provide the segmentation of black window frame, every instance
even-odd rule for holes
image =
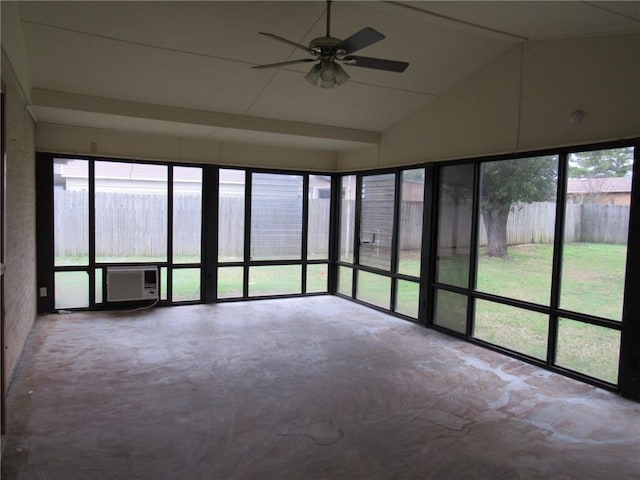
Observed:
[[[429,308],[427,324],[431,328],[457,337],[492,350],[580,381],[636,398],[640,400],[640,354],[638,350],[640,343],[640,328],[631,317],[640,315],[640,306],[631,291],[631,285],[638,285],[637,273],[640,266],[640,253],[631,247],[640,244],[640,215],[637,211],[640,203],[639,179],[640,139],[618,141],[524,152],[519,153],[459,160],[452,162],[437,162],[435,166],[439,173],[440,168],[456,164],[473,164],[474,170],[473,215],[472,213],[469,285],[465,288],[435,282],[435,261],[430,264],[432,280],[429,284],[428,300]],[[562,266],[562,251],[564,244],[564,216],[566,200],[568,156],[573,153],[611,149],[634,146],[633,183],[631,197],[627,259],[625,279],[625,290],[622,322],[562,309],[559,306]],[[558,155],[558,172],[550,304],[547,306],[479,291],[476,287],[478,263],[478,236],[480,188],[480,166],[484,162],[532,158],[547,155]],[[617,385],[556,364],[559,318],[564,318],[607,328],[621,332],[619,371]],[[474,337],[473,332],[476,300],[485,300],[547,315],[549,319],[546,359],[542,360]],[[437,291],[448,291],[466,296],[468,301],[466,330],[463,334],[433,323],[434,299]],[[434,196],[433,233],[437,235],[438,222],[437,215],[438,197]],[[435,260],[436,246],[434,240],[430,258]]]
[[[242,296],[219,298],[217,280],[214,287],[215,291],[211,301],[220,303],[252,300],[325,295],[330,293],[335,288],[331,266],[335,257],[334,244],[332,236],[334,222],[333,213],[335,202],[335,175],[323,172],[244,167],[226,166],[219,166],[217,170],[237,170],[245,172],[244,209],[245,214],[244,223],[244,234],[243,261],[223,262],[219,261],[217,241],[215,248],[215,270],[227,267],[237,267],[243,269],[243,292]],[[252,260],[251,255],[251,216],[253,173],[263,174],[287,175],[302,176],[303,186],[301,197],[302,207],[301,255],[299,259]],[[329,231],[327,248],[328,254],[327,259],[308,259],[309,180],[311,176],[317,175],[329,177],[330,181],[332,194],[329,198],[330,204]],[[300,293],[273,294],[261,295],[250,295],[249,288],[249,277],[251,267],[271,266],[287,266],[290,265],[300,265],[301,269],[300,282]],[[307,270],[309,265],[327,265],[327,285],[325,291],[307,292]],[[214,234],[217,240],[217,226]]]
[[[425,278],[430,278],[428,266],[431,241],[430,235],[425,235],[424,231],[431,232],[431,226],[433,183],[432,179],[434,170],[432,162],[413,165],[372,170],[340,172],[336,181],[340,186],[343,177],[355,176],[356,181],[353,244],[353,263],[340,260],[339,255],[335,255],[336,277],[340,267],[350,269],[352,273],[352,282],[350,296],[335,290],[334,294],[382,312],[388,313],[413,323],[426,325],[428,298],[423,288],[419,287],[418,304],[418,314],[415,318],[397,311],[398,281],[406,281],[422,285]],[[364,177],[394,173],[394,195],[391,258],[391,265],[388,271],[383,269],[361,264],[360,259],[360,233],[362,210],[362,186]],[[423,193],[423,210],[422,227],[423,231],[421,253],[420,276],[414,276],[398,272],[400,248],[399,236],[401,219],[402,189],[403,171],[425,169],[425,181]],[[390,294],[387,308],[372,304],[357,298],[357,289],[360,271],[382,276],[390,279]],[[341,202],[335,202],[335,229],[338,242],[340,235]]]
[[[50,313],[60,310],[55,307],[55,274],[59,272],[84,272],[88,273],[88,307],[64,308],[64,310],[77,311],[108,310],[122,308],[137,308],[151,306],[151,301],[107,302],[107,287],[106,276],[108,267],[149,266],[158,268],[158,300],[156,304],[160,306],[194,304],[203,303],[204,295],[202,279],[204,275],[204,249],[201,241],[200,262],[173,264],[173,167],[201,168],[201,165],[182,162],[176,162],[115,158],[86,155],[72,155],[43,152],[38,152],[36,156],[36,183],[37,204],[36,211],[38,282],[38,313]],[[95,162],[103,162],[167,166],[167,220],[166,261],[132,262],[96,262],[95,233],[96,222],[95,213]],[[79,266],[55,266],[54,210],[53,212],[54,181],[53,166],[55,159],[83,160],[88,162],[88,202],[89,206],[88,245],[88,264]],[[200,294],[198,299],[178,301],[172,299],[173,269],[200,268]],[[96,273],[99,269],[102,275],[102,302],[96,303],[95,287]],[[161,285],[161,270],[166,268],[166,286]],[[204,219],[204,174],[203,170],[203,186],[201,212]],[[159,292],[166,287],[167,298],[163,299]]]
[[[202,168],[202,217],[201,260],[199,264],[173,264],[172,237],[173,198],[169,194],[167,262],[151,262],[167,269],[168,298],[159,302],[160,306],[179,304],[225,302],[331,294],[430,328],[598,387],[640,400],[640,321],[640,296],[634,293],[640,285],[640,249],[633,247],[640,244],[640,137],[622,140],[444,161],[419,163],[395,167],[336,173],[228,166],[180,162],[112,158],[88,155],[64,155],[48,152],[38,152],[36,159],[37,303],[38,313],[54,312],[54,276],[56,271],[86,271],[90,277],[89,282],[90,307],[81,310],[111,309],[120,306],[105,302],[106,295],[104,277],[108,263],[95,263],[95,238],[90,241],[89,266],[54,267],[53,222],[53,158],[63,158],[90,160],[90,236],[95,234],[95,190],[93,162],[98,161],[116,161]],[[622,321],[617,321],[559,308],[567,180],[567,163],[569,154],[624,147],[634,147],[634,158]],[[550,304],[546,306],[493,294],[477,291],[479,202],[480,188],[480,167],[483,162],[528,158],[545,155],[558,155],[559,159],[554,245]],[[302,253],[300,260],[270,260],[254,261],[250,259],[251,199],[251,179],[254,172],[303,176]],[[436,282],[435,271],[437,249],[439,190],[441,167],[469,163],[474,167],[474,183],[469,283],[465,288]],[[560,317],[607,328],[621,332],[618,383],[614,384],[556,365],[557,332]],[[473,322],[476,300],[485,300],[548,315],[549,323],[546,358],[542,360],[473,337]],[[362,176],[395,173],[394,238],[390,272],[359,264],[359,246]],[[219,171],[227,168],[245,170],[245,251],[241,262],[220,262],[218,258],[218,189]],[[425,168],[423,223],[420,276],[416,277],[398,273],[398,253],[402,171]],[[309,175],[322,175],[331,178],[328,260],[308,260],[307,255],[308,239]],[[291,265],[301,266],[301,293],[280,295],[248,296],[248,278],[250,266]],[[341,183],[343,176],[355,175],[356,188],[352,263],[340,260]],[[434,324],[435,295],[440,290],[464,295],[467,299],[466,326],[464,334]],[[382,275],[391,279],[389,308],[378,307],[355,298],[359,271]],[[200,300],[174,303],[171,298],[172,268],[201,268]],[[231,298],[217,298],[218,268],[234,265],[243,269],[243,296]],[[418,319],[395,312],[398,280],[412,281],[420,285]],[[306,293],[306,276],[308,265],[327,264],[327,292]],[[350,268],[352,273],[350,295],[338,292],[339,268]],[[102,268],[103,303],[96,305],[94,288],[96,268]],[[172,190],[169,172],[168,181]]]

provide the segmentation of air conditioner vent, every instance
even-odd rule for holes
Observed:
[[[158,269],[155,267],[143,266],[135,266],[131,267],[107,267],[107,302],[117,302],[143,300],[153,300],[158,299]]]

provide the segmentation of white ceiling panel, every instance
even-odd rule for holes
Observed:
[[[325,90],[306,84],[304,76],[312,64],[291,66],[284,69],[255,70],[250,66],[306,57],[307,52],[257,34],[263,30],[302,44],[325,34],[325,1],[244,1],[174,2],[152,1],[106,2],[22,2],[18,3],[34,88],[50,91],[67,93],[108,99],[111,108],[125,101],[215,114],[236,116],[231,122],[208,120],[208,124],[165,122],[149,117],[122,120],[62,104],[33,105],[36,114],[49,122],[100,128],[122,128],[189,137],[208,137],[249,143],[311,145],[315,148],[348,148],[359,142],[339,136],[328,127],[357,129],[371,133],[384,131],[458,83],[518,43],[532,39],[640,31],[640,2],[371,2],[335,1],[332,5],[331,34],[343,39],[369,25],[387,38],[356,53],[360,55],[410,62],[409,68],[402,74],[345,66],[352,80],[335,89]],[[165,118],[180,118],[178,113]],[[314,134],[307,133],[316,125]]]
[[[323,13],[325,8],[323,2],[235,2],[231,1],[217,2],[59,2],[26,2],[19,4],[24,23],[40,23],[130,42],[233,59],[250,63],[260,63],[265,56],[286,54],[291,48],[283,44],[263,42],[258,32],[268,26],[279,31],[281,35],[296,41],[302,40],[307,31]]]
[[[617,13],[616,8],[626,11],[634,9],[614,5],[613,9],[608,8],[609,2],[600,2],[607,10],[586,2],[560,1],[506,2],[492,2],[454,1],[456,2],[419,2],[403,2],[428,11],[467,22],[525,37],[529,39],[537,39],[638,31],[640,27],[639,21]],[[617,5],[624,2],[611,2]],[[639,2],[627,2],[633,4]]]
[[[285,71],[280,71],[249,111],[250,115],[261,117],[272,117],[288,120],[378,131],[384,131],[428,102],[432,97],[427,95],[348,82],[338,88],[324,89],[313,86],[306,82],[300,73]]]
[[[640,1],[596,1],[591,4],[600,7],[601,9],[616,13],[640,21]]]
[[[141,102],[231,113],[243,114],[274,72],[265,70],[254,70],[241,63],[134,45],[28,24],[25,28],[31,70],[34,87]]]

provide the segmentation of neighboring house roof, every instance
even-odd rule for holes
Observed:
[[[632,176],[626,176],[624,177],[588,178],[569,178],[567,184],[567,193],[572,194],[578,194],[582,193],[586,194],[591,193],[631,193]]]
[[[244,184],[245,182],[246,174],[244,170],[240,169],[232,169],[221,167],[219,172],[219,178],[221,183],[225,183],[232,184],[230,183],[239,184]]]
[[[166,181],[167,175],[167,170],[165,166],[161,165],[146,164],[142,163],[106,162],[97,161],[95,164],[95,175],[97,179],[122,179],[156,181]],[[57,164],[54,172],[66,178],[88,178],[87,163],[82,160],[67,160],[63,165]],[[180,167],[174,167],[174,168],[174,179],[178,181],[189,182],[202,182],[202,176],[200,168]]]
[[[166,181],[167,177],[167,168],[163,165],[107,161],[95,161],[95,174],[96,180],[113,180]],[[55,164],[55,174],[64,178],[87,178],[89,173],[86,160],[64,159],[56,159],[65,162]],[[203,180],[200,168],[174,166],[173,180],[184,182],[194,182],[199,183]],[[228,184],[244,184],[246,172],[242,169],[228,168],[221,167],[220,172],[221,183]],[[321,188],[330,186],[331,177],[324,175],[311,175],[310,181],[313,188]]]

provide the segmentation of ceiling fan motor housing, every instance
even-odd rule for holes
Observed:
[[[326,37],[319,37],[312,40],[309,45],[309,48],[318,52],[319,55],[324,56],[337,56],[339,57],[347,53],[343,50],[339,50],[335,47],[340,44],[343,40],[337,38],[325,36]]]

